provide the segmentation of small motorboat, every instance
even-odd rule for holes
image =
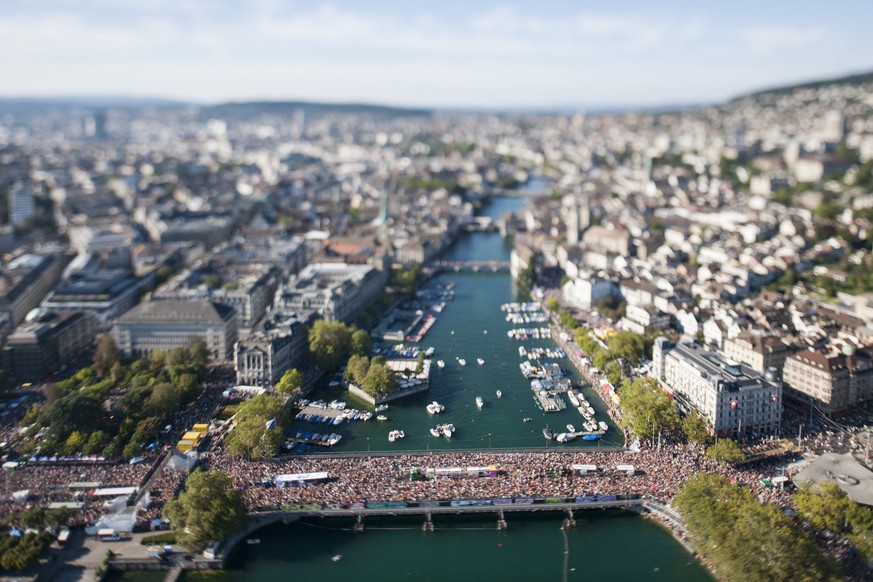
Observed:
[[[477,362],[480,366],[485,364],[485,360],[481,358],[477,358]]]
[[[388,419],[388,417],[384,415],[378,415],[376,418],[377,421],[387,421]]]
[[[337,562],[341,560],[343,555],[337,554],[331,557],[331,559],[332,561]]]
[[[444,424],[446,425],[442,425],[442,435],[445,437],[450,439],[455,431],[455,426],[452,424]]]
[[[575,427],[571,424],[567,424],[566,427],[567,431],[570,433],[576,433],[576,431]]]
[[[262,543],[260,542],[262,541],[258,538],[251,538],[246,540],[246,543],[250,545],[254,545]]]
[[[488,334],[488,330],[484,330],[483,333],[485,335],[487,335]]]
[[[531,422],[532,420],[533,419],[529,417],[525,417],[521,420],[525,423]]]
[[[608,426],[606,422],[604,421],[599,421],[599,428],[604,432],[608,430]]]
[[[427,412],[432,415],[441,413],[445,410],[445,406],[440,404],[436,401],[434,401],[427,405],[426,408]]]
[[[554,434],[553,432],[548,425],[541,431],[543,432],[543,436],[548,440],[550,440],[554,439]]]
[[[389,432],[388,438],[389,442],[394,442],[405,437],[404,431],[400,430],[393,430]]]
[[[602,437],[601,436],[600,434],[590,434],[586,435],[583,435],[582,439],[588,441],[593,441],[598,440]]]
[[[575,439],[576,435],[573,433],[559,433],[556,438],[557,442],[562,443],[566,443],[571,441]]]
[[[445,362],[442,360],[438,360],[437,363],[438,367],[441,368],[441,369],[445,367]]]
[[[496,392],[496,396],[498,399],[502,398],[502,391],[498,389]]]
[[[382,412],[388,409],[389,407],[389,405],[385,404],[381,405],[380,405],[375,408],[375,412]]]
[[[460,358],[459,360],[458,358],[458,363],[462,366],[466,366],[466,360],[462,358]]]
[[[441,434],[441,426],[443,425],[438,425],[437,427],[433,427],[429,429],[430,434],[435,437],[439,437]]]
[[[484,405],[484,402],[481,396],[477,396],[475,400],[477,408],[482,409]]]

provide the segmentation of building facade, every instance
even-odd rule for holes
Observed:
[[[85,350],[93,344],[96,333],[95,319],[92,314],[80,312],[64,312],[54,313],[36,308],[27,318],[10,336],[2,351],[2,367],[19,382],[37,381],[56,372],[62,367],[80,357]]]
[[[258,330],[249,337],[234,344],[234,366],[236,371],[238,384],[265,387],[275,385],[286,371],[299,365],[304,359],[307,349],[307,327],[297,319],[281,324],[268,330]]]
[[[386,273],[368,265],[351,265],[340,263],[317,263],[308,266],[297,275],[290,277],[287,283],[280,288],[276,294],[275,308],[283,310],[296,312],[300,318],[306,320],[312,317],[344,322],[353,322],[358,314],[376,301],[384,291],[387,278]]]
[[[733,338],[724,339],[722,351],[726,357],[743,363],[760,373],[764,373],[767,369],[774,368],[781,373],[786,360],[792,352],[792,348],[776,336],[767,336],[744,332]]]
[[[683,343],[675,344],[662,337],[656,339],[653,354],[652,372],[662,387],[673,396],[681,409],[686,412],[694,408],[707,418],[715,434],[725,436],[750,433],[763,434],[775,434],[780,428],[782,405],[782,386],[775,371],[769,371],[763,376],[745,365],[731,361],[694,343]]]
[[[128,357],[145,357],[158,349],[167,350],[179,347],[188,347],[193,340],[203,338],[213,359],[224,360],[236,341],[239,317],[235,309],[226,305],[204,301],[182,301],[166,300],[141,303],[117,319],[112,329],[112,333],[121,352]]]
[[[790,401],[804,406],[813,405],[826,414],[838,415],[847,412],[851,406],[873,398],[873,360],[868,350],[858,350],[851,354],[837,353],[826,354],[817,351],[805,350],[791,356],[785,361],[783,373],[786,389],[786,396]]]
[[[0,312],[4,312],[9,314],[11,324],[14,328],[23,321],[29,312],[39,304],[60,279],[66,261],[66,257],[60,256],[23,255],[14,259],[0,269]]]

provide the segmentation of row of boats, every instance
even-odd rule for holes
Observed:
[[[532,339],[536,340],[543,339],[551,339],[551,329],[548,327],[527,327],[525,328],[518,328],[507,331],[507,336],[508,338],[522,341]]]
[[[502,304],[500,307],[501,311],[510,313],[527,312],[537,312],[542,311],[542,306],[540,302],[536,301],[529,302],[514,302]]]
[[[523,346],[519,346],[519,356],[523,357],[527,357],[533,360],[538,360],[544,357],[553,358],[553,359],[566,358],[566,352],[560,348],[547,348],[539,347],[528,350]]]
[[[465,358],[455,358],[460,366],[466,366],[467,362]],[[445,361],[441,359],[437,361],[437,366],[441,369],[445,367]],[[481,366],[485,364],[485,360],[481,358],[477,358],[477,363]]]
[[[450,440],[455,431],[455,425],[448,423],[446,424],[439,424],[429,430],[431,435],[437,437],[442,436]]]
[[[518,325],[527,324],[544,323],[548,322],[548,316],[544,313],[510,313],[505,316],[505,321]]]
[[[302,431],[296,433],[295,437],[298,442],[321,445],[324,446],[333,446],[340,442],[343,436],[335,433],[325,434]],[[285,447],[290,450],[292,447],[290,443]]]

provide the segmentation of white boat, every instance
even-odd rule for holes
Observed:
[[[562,443],[566,443],[571,441],[575,439],[576,435],[572,433],[559,433],[556,438],[557,442]]]
[[[476,404],[476,406],[480,409],[484,406],[484,402],[481,396],[477,396],[475,400]]]
[[[431,357],[434,353],[435,349],[432,347],[430,347],[425,350],[425,356],[427,357]]]
[[[488,333],[487,329],[486,331],[485,329],[483,332],[484,335],[487,335]]]
[[[502,398],[502,391],[498,389],[496,392],[496,396],[498,399]]]
[[[565,426],[567,427],[566,428],[569,433],[576,433],[576,430],[574,426],[575,425],[569,424]]]
[[[450,439],[455,431],[455,428],[453,424],[447,424],[442,426],[442,432],[443,436]]]
[[[380,405],[375,408],[375,412],[382,412],[388,409],[389,407],[389,405],[385,404],[381,405]]]
[[[485,360],[481,358],[477,358],[477,361],[480,366],[485,364]]]
[[[429,414],[439,414],[445,410],[445,406],[440,404],[436,401],[434,401],[427,405],[426,409]]]
[[[575,392],[571,390],[570,389],[567,393],[570,400],[574,407],[579,407],[580,403],[577,396]]]
[[[360,418],[360,420],[367,421],[371,420],[373,417],[373,413],[368,411],[366,412],[362,412]]]
[[[389,442],[395,442],[395,440],[401,439],[405,437],[404,431],[400,430],[393,430],[389,432],[388,438]]]
[[[438,427],[433,427],[429,429],[430,434],[435,437],[439,437],[441,434],[441,425],[436,426]]]
[[[341,435],[334,433],[330,434],[327,441],[326,441],[329,446],[333,446],[337,444],[342,438],[342,435]]]
[[[520,357],[523,357],[527,355],[527,354],[526,350],[524,346],[519,346],[518,351]]]
[[[439,360],[438,359],[437,364],[439,368],[443,368],[445,367],[445,363],[443,360]]]
[[[462,358],[460,359],[458,359],[458,363],[462,366],[465,366],[466,364],[466,360]]]
[[[376,418],[377,421],[387,421],[388,419],[388,417],[384,415],[378,415]]]
[[[604,421],[600,421],[599,424],[599,428],[604,431],[606,431],[608,430],[608,426],[606,422]]]

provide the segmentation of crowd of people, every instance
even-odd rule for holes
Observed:
[[[227,473],[242,493],[248,508],[254,510],[290,504],[334,504],[347,505],[371,502],[396,501],[410,502],[444,500],[543,497],[563,497],[636,494],[670,501],[685,479],[701,471],[721,473],[762,493],[778,497],[780,492],[763,488],[758,473],[720,467],[705,455],[702,448],[689,445],[670,445],[661,447],[644,447],[638,452],[596,452],[452,453],[388,456],[348,457],[293,457],[280,460],[248,461],[234,460],[218,451],[211,454],[203,465]],[[437,478],[420,480],[411,478],[417,468],[422,475],[428,468],[467,467],[483,467],[496,466],[496,476]],[[330,479],[305,487],[274,487],[276,475],[327,472]],[[570,468],[574,465],[596,465],[599,470],[582,475]],[[615,468],[619,465],[633,465],[633,476]]]

